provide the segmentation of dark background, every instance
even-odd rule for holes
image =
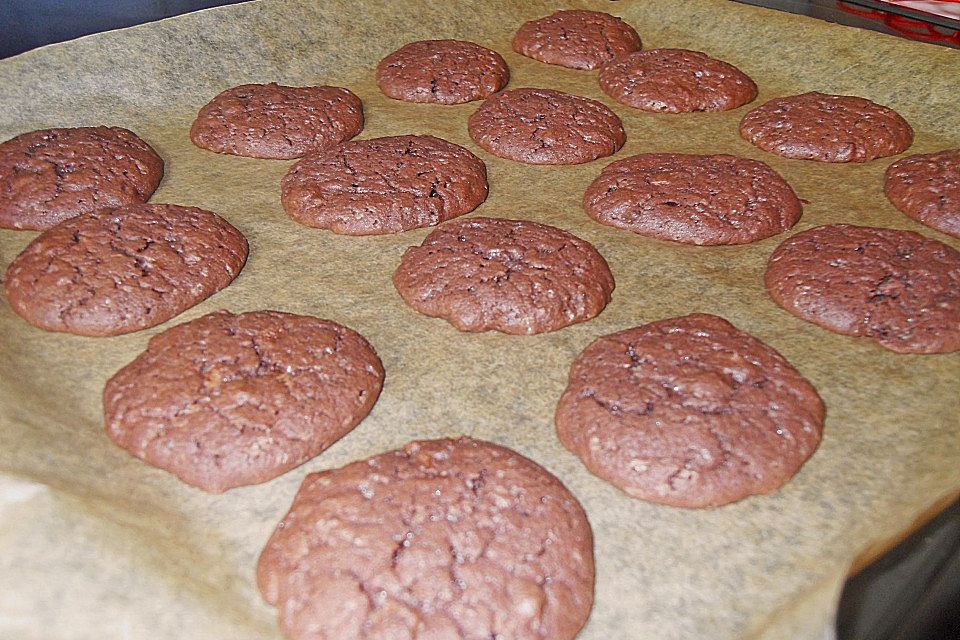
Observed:
[[[131,26],[197,10],[223,5],[238,3],[242,0],[0,0],[0,59],[50,43],[58,42],[101,31]]]

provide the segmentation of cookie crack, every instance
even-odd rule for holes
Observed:
[[[654,412],[655,405],[654,401],[646,401],[644,408],[634,408],[629,406],[625,406],[618,402],[599,397],[596,389],[589,389],[580,393],[578,397],[589,399],[611,414],[616,415],[628,414],[642,417],[650,415]]]

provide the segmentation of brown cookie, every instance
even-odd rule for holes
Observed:
[[[201,109],[190,130],[190,139],[196,146],[219,153],[266,159],[290,159],[329,148],[354,137],[363,129],[364,120],[361,100],[347,89],[328,86],[291,87],[271,83],[242,85],[223,91]]]
[[[556,409],[556,426],[561,442],[582,460],[590,471],[634,497],[658,503],[693,508],[719,506],[753,495],[774,492],[791,478],[818,447],[822,432],[825,408],[814,387],[776,351],[721,318],[703,313],[655,322],[599,338],[578,356],[571,367],[568,385]]]
[[[773,100],[748,112],[740,123],[740,136],[763,150],[788,158],[813,160],[827,162],[861,162],[902,153],[913,143],[913,129],[896,111],[860,97],[831,95],[812,92]]]
[[[164,173],[164,162],[147,143],[127,129],[101,126],[93,127],[46,129],[23,134],[0,144],[0,228],[45,230],[66,219],[101,208],[117,207],[146,202],[157,188]]]
[[[40,329],[90,336],[118,335],[154,326],[175,316],[227,286],[239,273],[247,259],[248,247],[245,237],[225,220],[211,212],[191,207],[141,204],[115,209],[103,209],[66,220],[37,236],[7,268],[5,283],[8,300],[13,310]]]
[[[757,86],[748,76],[731,64],[712,58],[701,52],[679,49],[652,49],[621,57],[603,68],[598,79],[602,90],[622,104],[646,111],[673,113],[727,111],[751,102],[757,96]]]
[[[597,101],[553,90],[525,88],[509,90],[488,99],[468,119],[468,128],[471,138],[484,149],[494,155],[524,163],[553,165],[578,164],[611,155],[621,148],[625,141],[625,135],[621,120],[613,111]]]
[[[960,350],[960,253],[945,244],[908,231],[840,224],[815,227],[790,237],[775,250],[768,262],[765,278],[767,291],[775,302],[792,314],[835,333],[872,339],[882,346],[898,353],[942,353]]]
[[[936,153],[912,155],[893,164],[886,170],[884,188],[886,196],[905,215],[941,232],[960,238],[960,149],[951,149]]]
[[[600,223],[660,239],[699,245],[723,245],[748,243],[775,235],[793,226],[803,212],[799,200],[787,182],[769,166],[761,162],[728,155],[641,154],[609,164],[586,191],[583,202],[587,213]]]
[[[509,81],[509,71],[505,61],[498,53],[470,42],[454,40],[430,40],[410,43],[382,59],[376,68],[376,81],[382,92],[390,98],[417,103],[458,104],[482,99],[502,89]]]
[[[389,234],[432,225],[471,212],[487,198],[488,190],[485,165],[478,157],[462,147],[435,137],[408,135],[347,142],[325,152],[311,155],[295,164],[283,179],[281,185],[281,202],[287,214],[301,224],[350,235]]]
[[[622,55],[639,50],[641,46],[640,38],[634,29],[619,18],[602,12],[579,10],[563,10],[546,17],[524,23],[517,32],[512,42],[513,50],[525,56],[550,64],[585,70],[595,69]]]
[[[408,247],[393,277],[394,285],[406,303],[422,314],[445,319],[461,331],[478,332],[493,330],[516,335],[528,335],[552,331],[593,318],[601,312],[610,300],[615,283],[605,259],[592,245],[560,229],[527,221],[484,218],[471,218],[448,223],[432,231],[420,246]]]
[[[234,487],[265,482],[316,456],[352,429],[370,412],[381,390],[385,371],[369,342],[355,332],[331,321],[271,311],[256,311],[237,315],[221,310],[171,328],[151,338],[146,351],[114,375],[105,386],[103,397],[106,431],[113,442],[140,459],[206,491],[220,493]]]
[[[594,576],[592,532],[582,507],[558,479],[532,461],[507,448],[465,437],[418,442],[344,467],[307,476],[286,515],[263,550],[257,568],[257,583],[266,601],[278,608],[281,631],[292,640],[331,638],[339,640],[393,639],[448,640],[572,640],[584,625],[592,607]]]

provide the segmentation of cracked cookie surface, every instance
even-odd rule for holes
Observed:
[[[23,134],[0,144],[0,228],[45,230],[66,219],[101,208],[116,207],[146,202],[157,188],[163,176],[164,163],[152,147],[129,130],[120,127],[91,127],[46,129]]]
[[[600,73],[599,82],[602,90],[622,104],[646,111],[667,113],[714,112],[730,110],[751,102],[757,96],[757,86],[748,76],[731,64],[712,58],[701,52],[678,49],[653,49],[624,56],[605,66]]]
[[[430,40],[409,43],[382,59],[376,68],[376,81],[382,92],[390,98],[417,103],[458,104],[483,99],[503,88],[509,80],[509,69],[499,53],[473,43],[455,40]]]
[[[523,55],[545,63],[583,70],[595,69],[622,55],[639,50],[641,46],[641,39],[633,27],[618,18],[607,13],[581,10],[563,10],[546,17],[524,23],[515,35],[512,44],[514,51]]]
[[[960,149],[951,149],[935,153],[912,155],[893,164],[886,170],[884,188],[885,194],[894,206],[909,217],[938,231],[960,238]]]
[[[472,211],[486,199],[488,192],[486,169],[483,161],[463,147],[432,136],[408,135],[347,142],[324,153],[308,156],[293,166],[281,182],[281,202],[288,215],[301,224],[350,235],[390,234],[437,224]]]
[[[694,508],[723,505],[751,495],[773,492],[789,480],[817,448],[822,432],[825,408],[814,387],[776,351],[718,316],[693,314],[659,321],[599,338],[578,356],[571,367],[568,384],[556,410],[556,426],[561,442],[584,462],[590,471],[632,496],[657,503]]]
[[[868,337],[887,349],[901,353],[946,353],[960,350],[960,252],[943,243],[909,231],[837,224],[817,227],[792,236],[778,247],[769,259],[765,275],[766,289],[775,302],[793,315],[833,332],[856,337]]]
[[[374,350],[362,336],[340,324],[307,316],[270,311],[257,311],[240,314],[219,311],[171,328],[151,338],[145,352],[115,374],[106,384],[103,395],[106,432],[114,443],[140,459],[206,491],[218,493],[243,485],[265,482],[313,458],[351,430],[370,412],[381,390],[385,372]]]
[[[405,447],[333,470],[307,476],[290,509],[263,550],[258,563],[257,583],[266,601],[278,607],[281,629],[289,639],[336,638],[343,640],[489,640],[494,637],[515,640],[571,640],[585,623],[592,607],[594,575],[592,532],[581,505],[559,480],[532,461],[504,447],[464,437],[408,443]]]
[[[740,136],[761,149],[787,158],[812,160],[826,162],[862,162],[902,153],[913,143],[913,131],[909,124],[894,110],[860,97],[824,94],[812,92],[772,100],[746,113],[740,124]]]
[[[580,164],[615,153],[625,143],[625,133],[619,117],[602,103],[583,97],[552,90],[525,88],[508,90],[488,99],[469,117],[468,128],[471,138],[485,150],[499,157],[531,164]]]
[[[793,226],[801,216],[801,203],[788,183],[765,163],[729,155],[639,154],[607,165],[584,194],[583,205],[589,216],[601,223],[659,239],[701,245],[716,245],[748,243],[775,235]]]
[[[219,153],[266,159],[291,159],[328,148],[355,137],[364,127],[363,109],[360,99],[347,89],[329,86],[292,87],[271,83],[241,85],[223,91],[201,109],[190,130],[190,139],[196,146]]]
[[[527,335],[551,331],[592,318],[599,314],[610,300],[614,286],[613,277],[604,258],[591,244],[561,229],[527,221],[484,218],[470,218],[445,224],[430,233],[421,245],[407,248],[393,276],[394,286],[408,305],[424,315],[445,319],[461,331],[478,332],[493,330],[516,335]]]
[[[218,215],[193,207],[142,204],[115,209],[103,209],[69,219],[36,237],[7,268],[5,286],[10,306],[27,321],[41,329],[91,336],[117,335],[155,326],[181,313],[227,286],[242,270],[248,254],[247,241],[239,231]]]

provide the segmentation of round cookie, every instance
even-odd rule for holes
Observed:
[[[576,69],[589,70],[598,68],[617,57],[641,49],[641,39],[632,27],[616,17],[602,12],[579,10],[563,10],[546,17],[524,23],[513,38],[512,47],[515,52],[542,62]]]
[[[816,450],[822,435],[825,408],[814,387],[775,350],[715,315],[695,314],[648,324],[599,338],[578,356],[571,367],[568,384],[556,410],[556,428],[562,444],[579,457],[590,471],[633,497],[679,507],[699,508],[723,505],[748,496],[773,492],[787,482]]]
[[[912,232],[892,229],[836,224],[813,228],[790,237],[775,250],[768,262],[765,277],[767,291],[776,303],[793,315],[836,333],[872,339],[885,348],[900,353],[944,353],[960,350],[960,253],[947,245]]]
[[[206,491],[220,493],[234,487],[265,482],[313,458],[351,430],[370,412],[381,390],[385,372],[374,350],[361,335],[334,322],[268,310],[237,314],[219,311],[171,328],[151,338],[146,350],[107,381],[103,394],[106,431],[113,442],[136,457]]]
[[[751,102],[757,96],[757,86],[748,76],[731,64],[712,58],[701,52],[679,49],[654,49],[635,53],[619,58],[602,69],[598,80],[602,90],[622,104],[646,111],[673,113],[702,112],[716,112],[730,110]]]
[[[600,223],[659,239],[698,245],[723,245],[748,243],[778,234],[793,226],[801,216],[801,203],[787,182],[765,163],[729,155],[641,154],[609,164],[585,192],[583,203],[588,215]]]
[[[281,632],[292,640],[323,638],[358,640],[377,638],[473,640],[499,638],[515,640],[572,640],[587,620],[593,601],[594,569],[592,532],[582,507],[558,479],[532,461],[507,448],[468,438],[422,441],[339,468],[307,476],[288,511],[263,550],[257,568],[257,584],[266,601],[278,608]]]
[[[239,156],[270,159],[291,159],[329,148],[354,137],[362,130],[364,122],[361,100],[347,89],[327,86],[291,87],[271,83],[241,85],[223,91],[201,109],[190,130],[190,139],[197,146],[214,152]]]
[[[432,231],[420,245],[407,248],[393,276],[394,286],[407,304],[423,315],[445,319],[463,332],[480,332],[493,330],[516,335],[528,335],[552,331],[593,318],[600,313],[610,300],[615,283],[605,259],[592,245],[560,229],[527,221],[484,218],[471,218],[448,223]]]
[[[101,208],[117,207],[146,202],[157,188],[164,174],[164,162],[152,147],[129,130],[117,127],[93,127],[45,129],[20,135],[0,144],[0,228],[45,230],[66,219]]]
[[[471,138],[481,147],[496,156],[525,163],[553,165],[578,164],[611,155],[621,148],[625,141],[625,133],[619,117],[603,104],[590,99],[553,90],[524,88],[505,91],[486,100],[468,119],[468,128]]]
[[[936,153],[912,155],[893,164],[886,170],[884,188],[885,194],[894,206],[909,217],[941,232],[960,238],[960,149],[951,149]]]
[[[740,124],[740,136],[763,150],[788,158],[805,159],[826,162],[862,162],[902,153],[913,143],[913,129],[896,111],[860,97],[831,95],[811,92],[772,100],[746,113]]]
[[[509,71],[505,61],[498,53],[470,42],[454,40],[428,40],[409,43],[381,60],[376,69],[376,81],[382,92],[390,98],[417,103],[458,104],[482,99],[502,89],[509,81]]]
[[[478,157],[462,147],[435,137],[408,135],[347,142],[323,153],[311,155],[295,164],[283,179],[281,185],[281,202],[287,214],[301,224],[350,235],[389,234],[432,225],[472,211],[487,198],[488,188],[485,165]]]
[[[245,237],[225,220],[211,212],[192,207],[141,204],[115,209],[102,209],[64,221],[36,237],[8,267],[4,284],[11,309],[40,329],[90,336],[113,336],[155,326],[175,316],[227,286],[239,273],[247,259],[248,247]]]

